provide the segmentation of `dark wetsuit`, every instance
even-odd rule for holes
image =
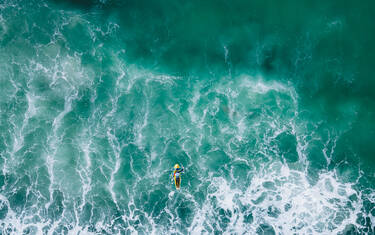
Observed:
[[[180,174],[181,173],[185,170],[182,168],[176,168],[174,172],[174,176],[175,174],[176,178],[179,178]]]

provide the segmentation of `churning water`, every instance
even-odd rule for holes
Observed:
[[[241,1],[209,0],[205,1],[157,0],[94,0],[90,1],[0,0],[0,234],[302,234],[375,234],[375,216],[375,81],[374,77],[375,55],[374,1],[257,0]],[[176,191],[170,180],[170,174],[174,163],[184,164],[185,168],[180,191]]]

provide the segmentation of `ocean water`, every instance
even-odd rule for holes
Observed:
[[[333,0],[324,1],[306,0],[241,0],[187,0],[70,0],[0,0],[0,234],[375,234],[375,47],[375,1]],[[169,178],[175,162],[185,166],[181,189],[177,192]]]

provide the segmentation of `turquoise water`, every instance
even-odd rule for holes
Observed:
[[[374,1],[299,1],[295,0],[207,1],[152,0],[124,1],[111,0],[91,1],[1,0],[0,8],[0,234],[371,234],[375,233],[375,99],[373,74],[375,55]],[[169,177],[174,163],[184,164],[185,170],[180,191],[176,191]]]

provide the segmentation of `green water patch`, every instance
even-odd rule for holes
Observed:
[[[284,132],[277,136],[275,140],[278,144],[279,152],[280,157],[285,159],[284,160],[287,162],[294,162],[298,161],[297,145],[297,141],[294,135],[287,133]]]
[[[0,219],[5,219],[7,215],[9,209],[8,208],[8,207],[4,201],[1,201],[0,206]]]
[[[319,173],[327,169],[328,165],[327,159],[329,161],[324,154],[324,147],[320,141],[313,141],[315,142],[310,142],[307,150],[308,156],[307,154],[307,159],[309,163],[308,168],[308,173],[309,179],[312,184],[316,183],[317,180],[319,180]]]
[[[63,203],[64,199],[63,193],[57,190],[53,191],[52,202],[48,208],[48,212],[49,216],[52,220],[56,220],[60,219],[64,209]]]
[[[17,213],[21,214],[20,213],[24,210],[24,207],[26,203],[26,197],[27,199],[26,192],[26,188],[24,187],[22,187],[20,188],[9,196],[9,204],[11,209]]]

